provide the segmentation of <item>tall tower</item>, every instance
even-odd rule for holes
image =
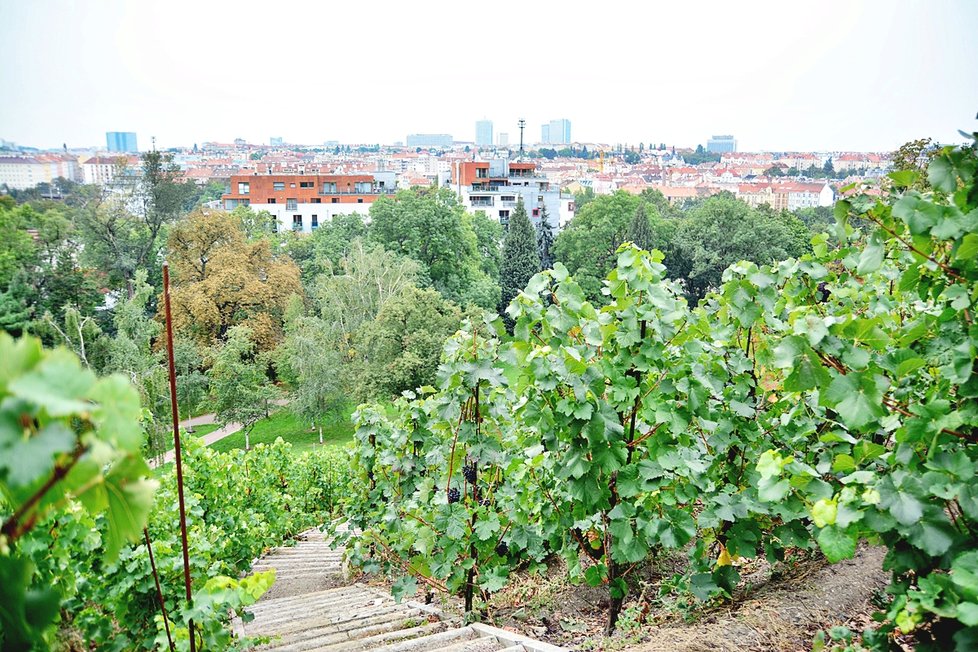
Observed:
[[[478,147],[491,147],[493,144],[493,122],[487,119],[477,121],[475,124],[476,130],[476,135],[475,142]]]

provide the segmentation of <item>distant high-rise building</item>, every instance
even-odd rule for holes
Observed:
[[[475,142],[478,147],[491,147],[493,144],[493,125],[492,121],[483,119],[485,120],[480,120],[475,123],[476,131],[476,135]]]
[[[567,119],[555,119],[543,124],[541,128],[541,142],[548,144],[568,144],[572,142],[571,137],[571,122]]]
[[[453,137],[449,134],[409,134],[407,137],[407,147],[433,147],[450,148],[453,144]]]
[[[283,146],[284,142],[282,137],[270,137],[269,140],[270,146]]]
[[[136,136],[136,132],[106,132],[107,149],[109,152],[132,153],[138,152]]]
[[[731,135],[715,135],[707,141],[707,151],[713,153],[730,153],[736,151],[737,143],[736,139]]]
[[[498,147],[508,147],[509,144],[508,139],[508,133],[502,132],[498,134],[497,141]]]

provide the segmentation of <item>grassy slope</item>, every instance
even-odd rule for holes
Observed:
[[[296,453],[319,446],[319,430],[311,431],[307,422],[301,422],[286,408],[272,414],[269,418],[260,420],[251,431],[250,442],[252,446],[261,443],[272,443],[278,436],[293,444]],[[353,430],[351,419],[352,407],[336,415],[330,415],[323,425],[324,446],[343,446],[352,440]],[[235,448],[245,448],[245,435],[240,431],[211,444],[211,448],[220,451],[225,451]]]

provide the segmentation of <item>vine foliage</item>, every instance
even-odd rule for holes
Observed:
[[[837,232],[815,236],[811,254],[766,266],[738,262],[724,273],[723,282],[693,311],[675,283],[666,280],[661,255],[624,244],[602,290],[608,305],[595,307],[561,264],[535,275],[507,309],[515,325],[510,338],[496,321],[469,323],[447,344],[437,383],[386,406],[364,406],[359,411],[350,520],[361,532],[352,545],[355,561],[399,575],[395,594],[412,594],[420,581],[430,590],[457,592],[487,601],[516,569],[537,570],[555,554],[565,558],[571,579],[609,588],[608,630],[613,629],[634,569],[670,549],[686,550],[690,565],[675,587],[701,600],[728,599],[738,584],[740,561],[762,555],[775,562],[791,549],[818,548],[831,563],[854,555],[860,540],[886,545],[891,597],[876,629],[863,633],[862,645],[886,650],[897,634],[913,633],[921,650],[978,647],[978,490],[974,489],[978,455],[978,326],[973,321],[978,288],[978,161],[974,145],[939,150],[928,166],[926,184],[915,170],[893,172],[885,196],[872,196],[852,187],[836,206]]]

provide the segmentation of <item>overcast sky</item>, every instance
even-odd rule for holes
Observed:
[[[527,119],[527,141],[539,140],[541,122],[563,116],[571,120],[573,140],[614,143],[663,142],[684,146],[704,143],[711,134],[734,134],[741,150],[891,150],[909,139],[926,136],[957,143],[957,129],[978,130],[978,3],[973,0],[794,2],[751,2],[469,1],[330,2],[178,0],[0,0],[0,138],[39,147],[105,145],[105,131],[136,131],[143,150],[155,134],[158,148],[243,138],[260,144],[277,135],[295,143],[403,141],[407,133],[450,133],[458,140],[474,140],[474,121],[484,117],[518,141],[517,119]]]

